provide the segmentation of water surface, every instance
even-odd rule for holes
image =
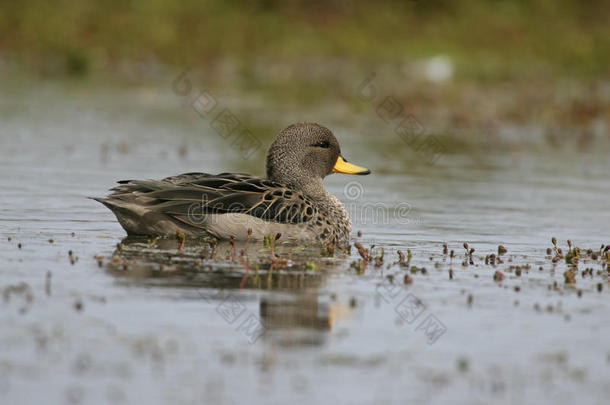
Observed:
[[[43,82],[35,87],[10,86],[0,100],[0,186],[0,284],[4,298],[1,307],[0,396],[3,403],[217,403],[283,403],[289,400],[325,403],[397,403],[430,401],[448,403],[601,403],[610,393],[606,378],[610,375],[609,276],[599,260],[582,260],[577,269],[593,268],[592,276],[577,275],[574,287],[564,284],[565,260],[553,264],[545,252],[554,236],[565,253],[567,238],[583,249],[608,244],[608,156],[594,153],[494,151],[484,156],[444,155],[434,165],[412,164],[418,157],[407,145],[397,150],[396,139],[382,131],[374,139],[355,128],[335,128],[346,157],[373,170],[368,177],[330,176],[325,183],[349,208],[354,224],[354,238],[377,255],[384,249],[384,265],[356,269],[357,249],[321,258],[318,248],[277,247],[280,257],[291,259],[292,265],[269,269],[270,251],[258,242],[248,246],[248,258],[261,264],[259,269],[246,272],[238,248],[234,263],[229,244],[219,243],[212,258],[209,244],[188,241],[181,252],[175,241],[125,241],[118,259],[112,259],[125,234],[109,210],[86,197],[104,195],[117,179],[157,178],[189,171],[246,171],[264,174],[262,156],[272,137],[261,139],[262,148],[247,159],[168,89],[87,89]],[[411,265],[427,269],[413,274],[398,263],[397,250],[412,252]],[[501,264],[485,265],[484,259],[502,244],[508,249]],[[475,249],[471,266],[465,258],[463,242]],[[290,122],[269,122],[269,129],[276,131]],[[506,275],[502,282],[494,281],[495,270]],[[443,255],[443,242],[456,256]],[[403,285],[405,273],[413,278],[412,284]],[[517,276],[516,265],[525,266]]]

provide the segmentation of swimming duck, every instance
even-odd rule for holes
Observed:
[[[266,160],[266,179],[241,173],[187,173],[158,180],[122,180],[107,198],[93,198],[109,208],[129,235],[174,235],[179,231],[190,237],[211,236],[221,239],[262,239],[269,234],[281,234],[281,240],[320,242],[324,244],[340,244],[348,242],[351,230],[351,223],[347,212],[340,200],[325,190],[322,181],[328,174],[337,173],[364,175],[371,173],[368,169],[349,163],[341,156],[339,143],[330,130],[316,123],[297,123],[289,126],[279,133],[269,149]]]

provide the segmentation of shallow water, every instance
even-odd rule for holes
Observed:
[[[5,300],[0,304],[0,398],[3,403],[217,403],[281,403],[290,400],[326,403],[404,403],[409,400],[450,403],[604,403],[610,392],[607,382],[610,371],[610,285],[599,261],[582,260],[578,270],[593,267],[593,276],[576,276],[576,286],[564,285],[565,260],[553,265],[545,252],[555,235],[565,253],[567,238],[580,247],[597,249],[608,242],[608,156],[592,153],[495,151],[485,156],[444,155],[433,165],[409,165],[415,154],[407,145],[397,151],[389,134],[367,139],[354,128],[336,129],[346,157],[373,170],[368,177],[330,176],[326,186],[344,201],[354,221],[354,240],[384,248],[384,265],[369,263],[361,273],[349,265],[359,258],[357,249],[322,259],[318,250],[278,246],[279,256],[291,259],[293,266],[269,269],[270,251],[257,242],[248,246],[248,259],[261,261],[260,269],[245,272],[238,249],[234,264],[229,244],[219,243],[212,258],[209,245],[188,241],[181,252],[174,241],[125,241],[119,261],[111,259],[125,234],[108,209],[85,197],[104,195],[117,179],[157,178],[189,171],[247,171],[263,174],[260,158],[270,139],[261,139],[262,149],[248,159],[167,89],[83,89],[50,82],[29,88],[8,87],[0,101],[1,120],[0,181],[0,286]],[[412,252],[411,264],[428,271],[412,274],[398,264],[397,250]],[[484,265],[484,256],[496,252],[500,243],[508,249],[503,264]],[[464,266],[464,242],[475,248],[472,265]],[[443,242],[456,252],[453,259],[442,253]],[[509,266],[530,264],[519,276]],[[502,283],[492,279],[496,269],[506,274]],[[411,285],[402,284],[407,272],[414,279]],[[274,131],[288,123],[270,123]]]

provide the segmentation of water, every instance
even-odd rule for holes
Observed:
[[[423,402],[464,403],[603,403],[610,393],[609,285],[599,260],[581,263],[578,270],[593,267],[593,276],[577,275],[575,287],[564,285],[565,261],[553,266],[545,251],[554,235],[565,253],[567,238],[582,248],[597,249],[608,240],[608,157],[594,153],[498,151],[485,156],[444,155],[435,165],[411,165],[415,155],[406,145],[398,151],[389,134],[368,139],[354,128],[336,129],[346,158],[373,169],[371,177],[330,176],[325,185],[347,204],[364,247],[384,247],[384,265],[369,263],[362,273],[349,266],[360,257],[354,247],[348,255],[336,251],[335,258],[321,258],[318,250],[278,246],[280,256],[292,259],[293,267],[268,270],[270,252],[259,243],[248,247],[248,257],[262,260],[261,269],[246,274],[238,254],[233,264],[229,244],[218,245],[214,259],[200,257],[210,246],[187,242],[182,254],[174,241],[162,241],[150,248],[147,240],[126,241],[122,252],[127,261],[113,263],[112,256],[125,234],[108,209],[85,197],[104,195],[117,179],[157,178],[189,171],[246,171],[263,174],[261,157],[271,138],[262,139],[262,149],[246,160],[203,119],[183,105],[169,89],[89,89],[57,83],[42,83],[34,87],[8,86],[0,100],[1,138],[0,179],[0,284],[5,298],[1,305],[0,397],[3,403],[216,403],[282,403],[286,401],[353,404]],[[426,273],[411,274],[398,264],[397,250],[412,252],[411,266],[426,267]],[[501,244],[508,249],[503,265],[485,266],[483,259]],[[464,241],[474,248],[473,264],[464,268]],[[442,252],[443,242],[456,252],[453,260]],[[530,265],[519,277],[510,265]],[[497,269],[506,275],[500,284],[492,278]],[[412,284],[402,285],[406,273],[412,275]],[[289,123],[269,123],[275,131]],[[103,257],[101,268],[94,256]]]

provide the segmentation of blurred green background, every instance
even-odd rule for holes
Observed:
[[[33,0],[21,2],[0,1],[0,71],[5,79],[16,76],[45,80],[63,79],[106,83],[115,81],[122,86],[157,85],[164,88],[181,71],[188,68],[205,78],[205,86],[219,95],[252,94],[262,98],[267,111],[298,111],[325,112],[321,119],[330,124],[375,127],[375,109],[354,98],[354,91],[372,71],[383,94],[394,95],[429,132],[438,136],[450,150],[469,150],[507,143],[518,145],[531,140],[543,147],[575,147],[581,151],[609,142],[608,125],[610,118],[610,4],[603,0],[463,1],[430,0],[408,1],[315,1],[295,0],[223,1],[115,0],[95,1],[61,0],[57,1]],[[235,103],[230,106],[250,118],[254,132],[262,119],[250,106]]]
[[[0,6],[0,48],[4,56],[40,72],[82,74],[98,70],[113,70],[122,62],[156,62],[175,65],[206,65],[220,59],[230,59],[246,71],[251,61],[262,58],[274,61],[304,61],[311,58],[345,60],[356,63],[402,62],[406,59],[445,53],[454,60],[460,77],[497,80],[521,76],[566,74],[587,77],[609,74],[610,62],[610,8],[606,1],[535,0],[531,1],[447,1],[443,0],[399,1],[312,1],[300,0],[224,1],[114,0],[90,1],[68,0],[30,0],[22,2],[2,2]]]

